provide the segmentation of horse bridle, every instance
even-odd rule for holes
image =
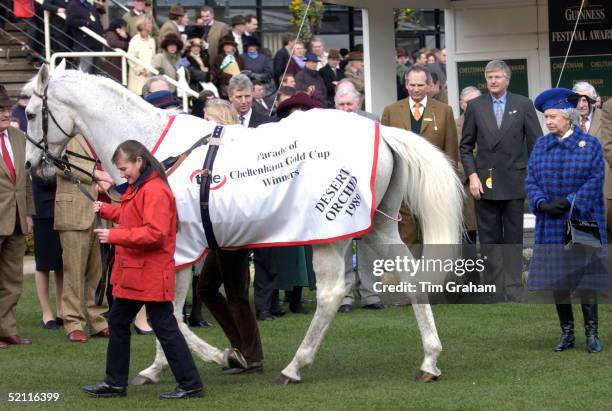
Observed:
[[[90,177],[95,181],[97,180],[92,172],[83,169],[71,163],[65,159],[54,155],[49,151],[48,136],[49,119],[50,117],[54,124],[67,138],[71,138],[75,135],[67,133],[59,124],[49,107],[48,102],[48,84],[44,87],[42,95],[35,91],[33,94],[42,99],[42,140],[36,141],[26,133],[26,139],[43,152],[41,160],[45,162],[49,162],[60,169],[69,177],[70,169],[75,169]],[[70,155],[90,161],[96,164],[100,162],[99,160],[67,150],[66,153]]]

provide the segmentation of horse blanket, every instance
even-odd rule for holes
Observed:
[[[277,123],[265,124],[253,130],[239,125],[226,126],[213,167],[209,203],[210,216],[215,237],[221,248],[246,248],[314,244],[359,236],[371,230],[376,201],[374,188],[379,144],[379,124],[357,115],[331,110],[311,110],[307,112],[297,112]],[[193,264],[201,258],[207,246],[200,210],[200,186],[202,179],[202,168],[209,145],[197,147],[168,178],[176,199],[180,223],[175,258],[178,268]],[[152,151],[159,160],[183,153],[198,139],[212,131],[215,126],[212,122],[209,130],[202,130],[201,120],[196,124],[191,116],[179,115],[172,118]]]

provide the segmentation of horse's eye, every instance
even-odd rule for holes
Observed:
[[[33,113],[26,113],[26,116],[29,121],[31,121],[35,119],[36,115]]]

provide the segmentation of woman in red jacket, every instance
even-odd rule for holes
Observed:
[[[111,159],[127,182],[116,188],[122,194],[120,206],[99,202],[94,203],[93,208],[104,218],[117,224],[116,228],[95,230],[101,242],[115,245],[115,262],[111,277],[115,300],[108,318],[110,335],[107,356],[106,375],[103,382],[82,388],[89,394],[96,397],[112,397],[125,395],[128,378],[130,355],[130,325],[140,308],[145,304],[156,336],[160,342],[178,384],[174,391],[160,394],[160,399],[175,399],[202,396],[202,383],[187,345],[173,314],[174,280],[174,259],[177,225],[177,214],[175,200],[169,187],[163,168],[148,150],[140,142],[129,140],[118,146]]]

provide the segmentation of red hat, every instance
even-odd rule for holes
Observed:
[[[320,104],[309,96],[306,92],[299,92],[280,103],[277,108],[277,115],[280,119],[287,117],[290,113],[290,109],[293,108],[300,107],[305,109],[304,111],[314,108],[319,108]]]

